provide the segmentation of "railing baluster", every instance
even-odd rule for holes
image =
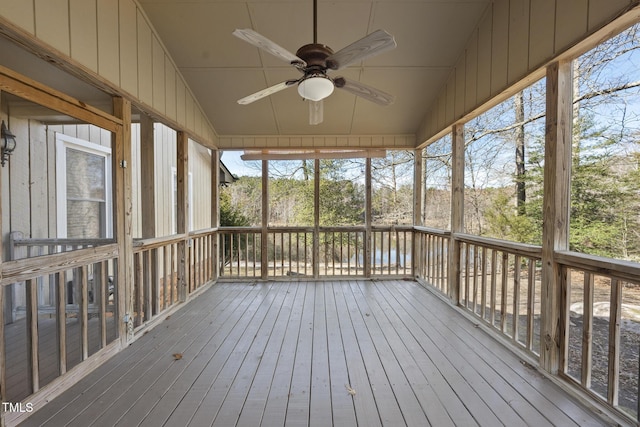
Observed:
[[[465,303],[464,306],[468,308],[469,306],[470,279],[470,245],[465,242],[465,278],[464,295],[464,299]]]
[[[39,346],[38,325],[37,279],[31,279],[26,282],[26,317],[27,328],[26,332],[27,348],[29,352],[28,367],[28,374],[30,378],[30,383],[32,394],[39,390],[39,365],[38,350]]]
[[[477,305],[478,283],[478,272],[477,274],[478,268],[478,252],[481,248],[481,246],[474,245],[473,248],[473,285],[472,306],[472,310],[475,314],[477,311]]]
[[[108,266],[106,261],[102,261],[96,265],[98,271],[96,276],[100,279],[98,281],[99,285],[96,294],[100,295],[98,303],[99,303],[100,323],[100,331],[101,349],[107,346],[107,333],[106,310],[108,302]]]
[[[492,326],[495,326],[496,318],[497,280],[497,262],[497,250],[492,248],[491,261],[491,280],[490,313],[490,322]]]
[[[536,264],[534,259],[528,257],[528,278],[527,301],[527,334],[526,349],[533,351],[534,320],[535,291],[535,280]]]
[[[585,271],[583,285],[584,292],[583,299],[583,322],[582,345],[581,376],[581,384],[586,388],[591,388],[592,362],[593,311],[594,295],[594,274]]]
[[[241,240],[242,242],[241,236],[242,238],[241,233],[237,233],[237,250],[236,248],[237,256],[237,262],[236,269],[237,273],[236,273],[239,277],[241,274]]]
[[[480,317],[485,320],[486,316],[486,271],[487,255],[488,247],[482,247],[481,268],[480,267],[481,281],[481,292],[480,305],[481,303],[480,312]]]
[[[142,305],[144,316],[143,321],[147,321],[151,319],[152,315],[152,291],[151,268],[151,250],[147,250],[142,252],[142,266],[143,264],[142,283],[139,285],[143,286],[143,292]]]
[[[514,279],[513,312],[513,323],[512,328],[513,334],[513,338],[517,343],[519,335],[519,313],[520,291],[521,280],[520,277],[521,271],[521,267],[520,263],[521,259],[519,255],[515,255],[514,268]]]
[[[611,283],[610,308],[609,331],[609,344],[608,359],[609,363],[608,370],[608,402],[614,406],[618,406],[619,386],[620,347],[620,329],[622,301],[622,281],[612,278]]]
[[[88,288],[88,270],[86,264],[77,271],[80,275],[80,305],[79,303],[80,313],[81,338],[82,358],[83,361],[88,358]]]
[[[57,346],[59,366],[59,374],[61,375],[65,374],[67,370],[66,363],[66,302],[65,279],[65,272],[56,273],[57,290],[56,309],[56,323],[58,340],[57,341]]]
[[[506,332],[507,308],[507,301],[508,297],[507,293],[508,289],[508,253],[503,251],[502,258],[502,270],[501,293],[501,313],[500,330],[504,333]]]

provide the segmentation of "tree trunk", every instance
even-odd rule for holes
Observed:
[[[518,215],[525,215],[526,190],[525,175],[526,171],[525,166],[525,140],[524,117],[524,98],[522,90],[516,94],[514,98],[515,110],[515,122],[521,124],[515,128],[516,156],[516,187],[517,209]]]

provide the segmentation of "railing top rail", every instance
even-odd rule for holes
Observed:
[[[3,262],[0,266],[1,277],[0,286],[7,286],[13,283],[34,279],[46,274],[51,274],[70,269],[119,257],[118,256],[118,244],[110,244],[91,248],[81,249],[73,251]]]
[[[640,264],[632,261],[617,260],[594,255],[585,254],[569,251],[557,251],[555,259],[564,266],[577,268],[594,273],[633,282],[640,283]]]
[[[285,233],[314,232],[314,227],[312,226],[269,226],[266,230],[270,233]],[[361,232],[366,230],[365,225],[354,225],[350,226],[321,226],[317,228],[321,232]],[[254,233],[261,232],[262,228],[260,227],[221,227],[216,230],[222,233]],[[410,231],[414,229],[414,227],[410,225],[374,225],[370,228],[374,231]]]
[[[168,244],[175,243],[185,240],[188,237],[187,234],[176,234],[174,235],[143,239],[134,239],[133,246],[135,251],[139,251],[157,248]]]
[[[493,249],[496,249],[515,254],[532,258],[542,259],[542,248],[539,246],[508,241],[492,238],[472,235],[461,233],[454,233],[454,238],[458,241],[477,245]]]
[[[421,226],[413,226],[413,230],[423,233],[426,233],[436,235],[443,237],[447,237],[447,238],[451,236],[451,232],[447,230],[445,230],[433,228]]]
[[[385,231],[389,230],[390,231],[411,231],[415,228],[411,225],[395,225],[391,224],[393,225],[372,225],[372,230],[377,231],[381,231],[379,230]]]
[[[54,245],[59,246],[72,246],[77,245],[84,246],[89,245],[93,246],[104,245],[115,243],[115,239],[109,238],[78,239],[71,238],[12,238],[12,241],[15,246],[50,246]]]
[[[204,228],[206,229],[202,229],[191,231],[188,233],[189,237],[199,237],[208,235],[214,233],[219,229],[216,228]]]
[[[259,232],[263,229],[262,228],[258,226],[246,226],[242,227],[238,226],[230,227],[226,226],[222,226],[218,228],[218,232],[223,233],[252,233]]]
[[[266,229],[270,233],[296,233],[305,232],[309,233],[314,231],[313,226],[279,226],[271,227],[271,226]]]

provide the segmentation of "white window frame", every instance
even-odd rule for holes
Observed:
[[[59,238],[67,238],[67,202],[66,191],[67,187],[66,150],[68,148],[100,156],[105,158],[105,204],[106,214],[105,218],[106,222],[105,226],[106,238],[112,238],[113,234],[112,189],[112,156],[111,149],[103,146],[56,132],[55,134],[56,146],[56,188],[57,222],[57,234]]]

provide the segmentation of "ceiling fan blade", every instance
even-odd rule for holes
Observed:
[[[336,87],[347,91],[351,93],[381,105],[389,105],[393,103],[395,99],[394,96],[382,91],[359,82],[347,80],[341,77],[339,77],[333,80]]]
[[[362,60],[369,57],[394,48],[397,46],[394,37],[385,31],[380,29],[353,43],[329,56],[326,60],[327,67],[334,70],[339,70],[346,67],[351,64]]]
[[[323,122],[323,100],[318,101],[309,101],[309,125],[315,125],[319,124]]]
[[[306,67],[306,62],[284,48],[282,47],[258,33],[250,29],[236,29],[232,34],[241,39],[289,63],[299,67]]]
[[[246,105],[263,98],[278,92],[285,89],[293,84],[297,83],[297,80],[287,80],[289,81],[282,82],[262,90],[247,96],[243,98],[238,100],[238,104]]]

